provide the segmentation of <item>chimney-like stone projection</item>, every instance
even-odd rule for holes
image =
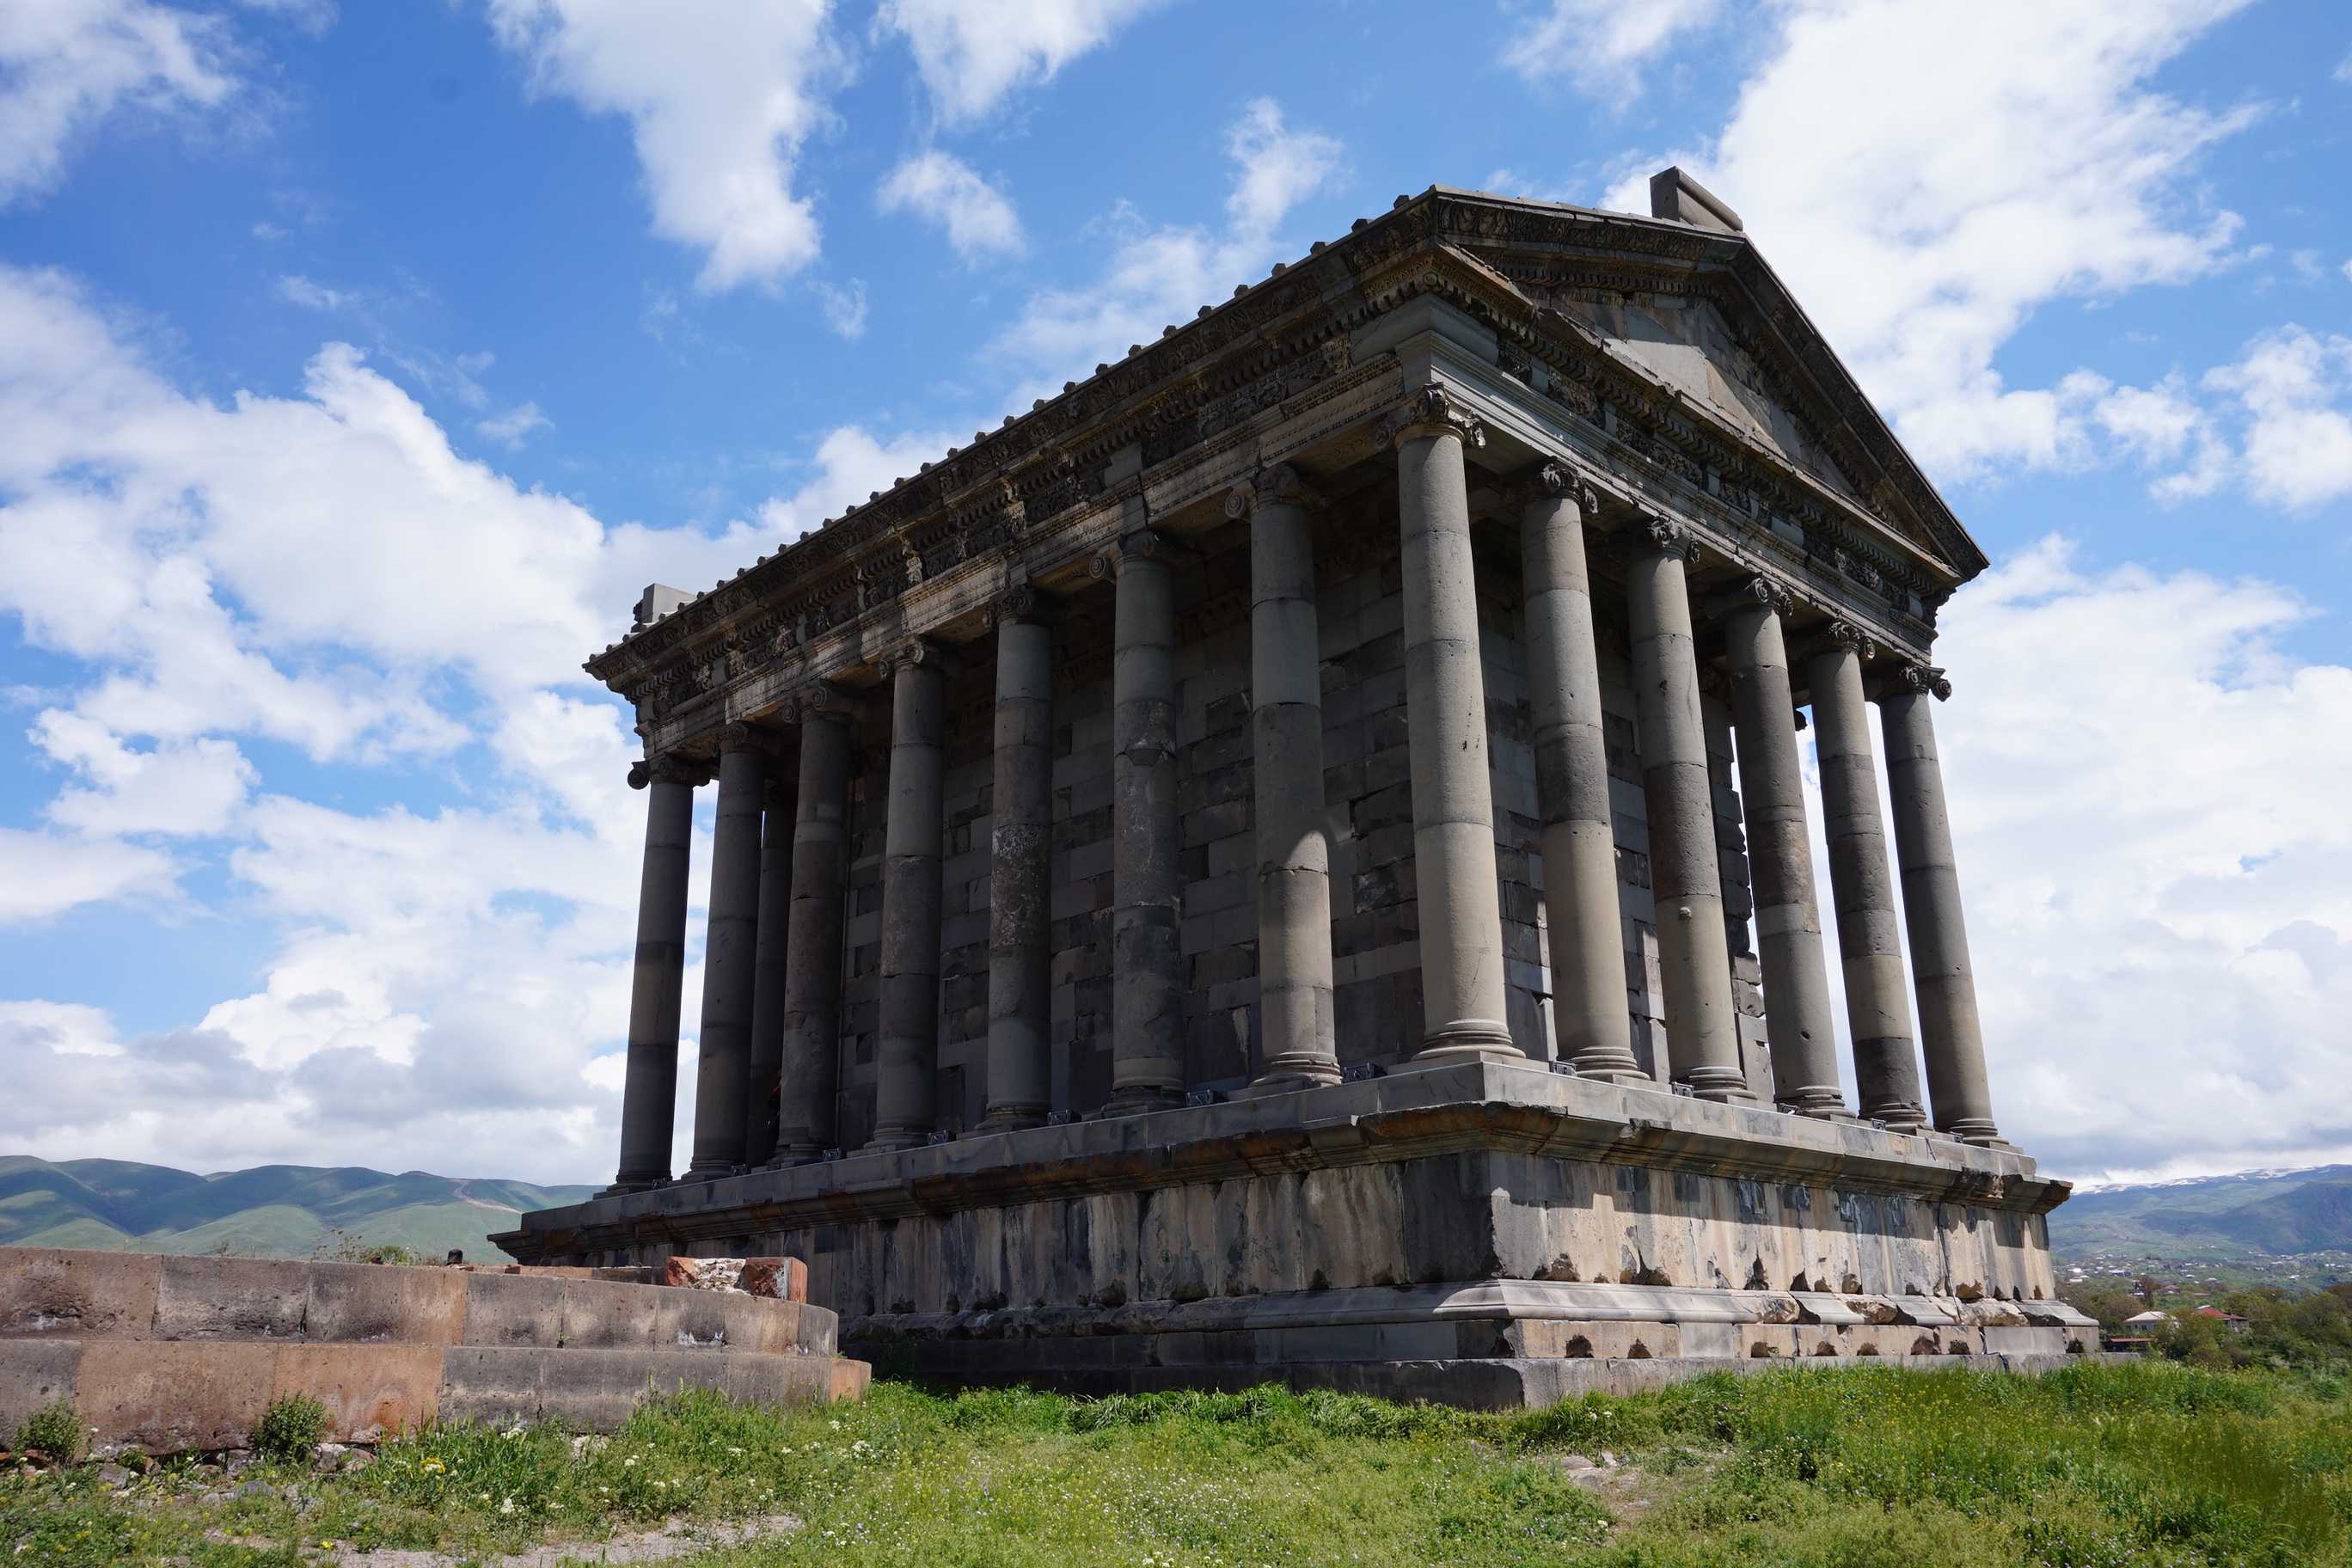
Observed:
[[[1487,1406],[1537,1404],[1759,1357],[1960,1357],[2040,1367],[2096,1343],[2091,1321],[2056,1301],[2043,1215],[2067,1194],[1999,1132],[1999,1032],[1979,1010],[1933,710],[1954,689],[1934,657],[1938,608],[1988,562],[1817,334],[1725,203],[1670,168],[1644,217],[1432,187],[1303,256],[698,595],[649,587],[626,635],[586,667],[634,708],[649,802],[632,1011],[610,1023],[627,1070],[614,1185],[587,1204],[530,1215],[499,1244],[532,1263],[620,1266],[682,1254],[799,1256],[850,1347],[945,1377],[1108,1390],[1271,1379]],[[683,995],[694,793],[717,785],[700,995]],[[678,1096],[681,1021],[696,1016],[698,1057]]]

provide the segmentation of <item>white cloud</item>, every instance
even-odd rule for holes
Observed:
[[[2158,1168],[2240,1169],[2295,1150],[2352,1151],[2352,1116],[2340,1091],[2347,1067],[2343,1018],[2352,1015],[2352,819],[2342,811],[2342,780],[2352,768],[2352,668],[2294,659],[2275,640],[2310,613],[2291,593],[2270,584],[2080,566],[2068,544],[2053,539],[2025,552],[1961,591],[1946,610],[1937,651],[1958,688],[1937,715],[1999,1113],[2009,1135],[2063,1173]]]
[[[845,340],[856,341],[863,336],[867,320],[867,290],[863,279],[852,279],[845,287],[820,282],[817,286],[822,315],[828,329]]]
[[[886,0],[877,17],[877,28],[903,35],[912,50],[921,79],[945,121],[967,123],[984,116],[1018,88],[1048,80],[1071,60],[1108,42],[1120,27],[1160,5],[1163,0],[1030,0],[1013,6],[989,0]]]
[[[41,714],[31,737],[43,752],[89,781],[62,790],[47,810],[51,820],[91,836],[156,834],[184,837],[217,835],[230,826],[257,774],[231,741],[206,738],[164,742],[141,752],[125,745],[109,727],[85,713],[51,710]]]
[[[553,428],[553,422],[543,414],[535,403],[527,401],[496,416],[479,420],[476,426],[478,433],[511,449],[519,449],[529,437],[538,431]]]
[[[238,91],[228,37],[220,18],[142,0],[22,0],[0,7],[0,207],[47,190],[59,179],[71,144],[119,110],[170,115],[219,108]]]
[[[1226,208],[1229,224],[1221,235],[1198,226],[1150,226],[1124,202],[1111,216],[1115,241],[1104,274],[1080,288],[1041,289],[1029,297],[1016,319],[992,345],[1001,356],[1033,377],[1015,394],[1015,404],[1057,390],[1062,380],[1088,374],[1093,363],[1123,358],[1128,347],[1156,340],[1166,327],[1192,320],[1201,307],[1229,298],[1236,285],[1259,279],[1285,249],[1275,232],[1295,205],[1333,183],[1344,151],[1337,141],[1316,131],[1288,131],[1277,104],[1263,99],[1249,104],[1226,135],[1226,152],[1236,166]]]
[[[352,295],[321,285],[303,275],[290,274],[279,278],[276,291],[280,299],[305,309],[324,312],[339,310],[352,301]]]
[[[910,212],[943,229],[956,251],[968,261],[990,255],[1018,255],[1025,247],[1020,221],[1010,201],[974,170],[950,153],[934,149],[909,156],[890,172],[877,190],[877,206],[885,213]]]
[[[1713,22],[1720,11],[1720,0],[1654,0],[1629,5],[1612,0],[1551,0],[1550,9],[1523,35],[1511,39],[1503,52],[1506,65],[1531,81],[1565,76],[1584,93],[1622,100],[1635,96],[1638,68],[1681,35]]]
[[[854,504],[860,504],[942,455],[953,438],[938,433],[912,433],[884,440],[854,425],[829,431],[815,449],[814,475],[793,495],[772,499],[761,508],[760,520],[765,532],[780,542],[790,543]]]
[[[646,581],[705,585],[843,501],[912,469],[944,443],[844,432],[818,447],[807,487],[719,532],[603,524],[583,509],[461,457],[415,401],[343,344],[320,348],[294,396],[194,397],[167,380],[71,279],[0,268],[0,598],[27,645],[86,667],[70,689],[43,691],[33,742],[60,772],[42,829],[0,828],[0,923],[25,923],[108,899],[194,910],[157,837],[227,855],[238,910],[278,937],[248,994],[226,996],[177,1033],[120,1039],[122,1066],[99,1072],[58,1044],[57,1004],[29,998],[0,1019],[12,1093],[0,1099],[0,1144],[65,1151],[114,1149],[202,1169],[284,1158],[580,1177],[609,1165],[617,1101],[608,1065],[625,1023],[644,799],[624,783],[637,745],[625,710],[578,671],[580,656],[614,637]],[[317,788],[398,799],[402,777],[362,772],[396,752],[429,756],[470,747],[457,805],[353,808],[289,797],[247,737],[290,742],[332,770]],[[544,1135],[519,1151],[510,1131],[520,1113]],[[76,1037],[116,1038],[79,1014]]]
[[[2306,510],[2352,494],[2352,338],[2333,335],[2323,338],[2292,323],[2251,341],[2239,361],[2207,374],[2205,385],[2236,398],[2246,422],[2242,463],[2256,495],[2289,510]]]
[[[537,88],[570,98],[590,112],[623,114],[629,121],[658,234],[707,253],[699,285],[711,291],[777,280],[805,267],[819,252],[820,230],[812,202],[792,191],[794,165],[802,142],[825,118],[824,94],[844,68],[840,53],[827,28],[828,0],[775,0],[754,6],[704,0],[650,6],[607,0],[489,0],[489,19],[499,44],[529,61]]]
[[[169,895],[176,870],[169,858],[154,849],[111,840],[97,841],[0,826],[0,926],[38,921],[83,904],[113,900],[137,894]]]
[[[2056,391],[2009,386],[1993,358],[2034,311],[2067,296],[2096,296],[2200,278],[2229,260],[2237,217],[2201,205],[2193,180],[2200,154],[2252,120],[2252,110],[2219,111],[2168,97],[2148,85],[2160,68],[2246,0],[2160,0],[2128,7],[2053,6],[2039,0],[1997,0],[1964,8],[1886,0],[1794,0],[1760,13],[1775,30],[1710,150],[1675,156],[1740,211],[1750,233],[1920,458],[1941,477],[1968,478],[2013,465],[2061,465],[2075,458]],[[1646,212],[1645,172],[1669,160],[1659,156],[1611,193],[1612,205]]]
[[[1324,185],[1338,172],[1343,149],[1338,139],[1313,131],[1291,132],[1286,126],[1280,108],[1272,99],[1261,98],[1249,102],[1226,136],[1226,152],[1240,172],[1225,205],[1236,235],[1268,235],[1298,203]]]

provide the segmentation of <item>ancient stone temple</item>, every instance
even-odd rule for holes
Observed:
[[[1290,1380],[1479,1404],[1517,1403],[1741,1357],[2059,1354],[2094,1341],[2090,1321],[2056,1303],[2043,1216],[2067,1192],[2000,1137],[1989,1085],[1932,714],[1952,689],[1932,659],[1937,607],[1987,563],[1719,200],[1669,169],[1643,217],[1433,188],[1201,312],[704,594],[649,588],[632,632],[586,667],[636,707],[648,811],[622,1144],[611,1190],[498,1239],[526,1260],[603,1264],[740,1251],[802,1256],[849,1345],[956,1375],[1097,1387]],[[690,1165],[670,1169],[695,790],[717,784]],[[1829,842],[1830,886],[1816,887],[1808,817]],[[1799,763],[1808,723],[1821,759],[1816,796]]]

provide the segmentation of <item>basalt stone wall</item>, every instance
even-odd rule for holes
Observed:
[[[1316,533],[1337,1038],[1341,1064],[1402,1062],[1418,1047],[1423,1013],[1402,634],[1403,605],[1393,505],[1359,494],[1325,510]],[[1256,867],[1250,713],[1250,615],[1245,550],[1228,546],[1191,563],[1181,603],[1177,729],[1188,1082],[1223,1090],[1245,1085],[1259,1068]],[[1088,1115],[1110,1097],[1112,839],[1110,591],[1075,597],[1056,628],[1051,881],[1053,1089],[1055,1109]],[[1531,1058],[1553,1059],[1540,825],[1514,532],[1481,523],[1478,599],[1510,1030]],[[984,1114],[993,668],[983,641],[951,662],[945,777],[939,1092],[940,1125],[961,1134]],[[874,1127],[882,868],[888,769],[888,724],[877,700],[856,725],[842,1009],[841,1145],[860,1146]],[[1601,674],[1624,928],[1627,1002],[1636,1058],[1662,1082],[1669,1076],[1631,667],[1612,584],[1600,582]],[[1704,701],[1745,1066],[1761,1100],[1772,1098],[1727,710],[1712,695]]]

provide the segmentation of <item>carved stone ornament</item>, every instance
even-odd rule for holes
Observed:
[[[1948,701],[1952,691],[1952,686],[1942,668],[1916,664],[1905,664],[1900,672],[1900,679],[1914,693],[1931,694],[1939,701]]]
[[[1257,506],[1285,505],[1312,510],[1321,507],[1324,499],[1294,467],[1288,464],[1274,464],[1259,469],[1250,484]]]
[[[1841,620],[1832,622],[1822,633],[1824,643],[1851,649],[1861,662],[1869,662],[1876,658],[1877,646],[1874,637],[1863,628],[1852,623]]]
[[[1145,560],[1168,561],[1174,558],[1182,549],[1171,536],[1158,530],[1146,528],[1137,530],[1121,537],[1118,547],[1123,558],[1130,555]]]
[[[1088,563],[1088,574],[1090,578],[1100,581],[1116,581],[1119,562],[1119,551],[1118,546],[1107,546],[1094,552]]]
[[[1465,409],[1443,384],[1433,382],[1410,395],[1402,405],[1381,418],[1376,428],[1376,442],[1385,448],[1410,438],[1447,434],[1457,436],[1467,447],[1484,447],[1486,437],[1483,425]]]
[[[654,777],[652,764],[645,761],[631,763],[627,773],[627,784],[634,790],[642,790],[648,786]]]
[[[844,720],[849,716],[850,709],[845,694],[829,683],[821,682],[803,689],[794,695],[790,706],[799,722],[805,723],[824,719]]]
[[[1025,581],[1008,586],[992,606],[992,620],[996,625],[1034,620],[1039,612],[1039,596],[1034,585]]]
[[[937,650],[927,641],[921,638],[911,638],[887,650],[876,661],[886,679],[893,678],[900,669],[919,668],[929,662],[937,663]]]
[[[1785,621],[1792,616],[1796,608],[1796,598],[1788,589],[1769,578],[1759,574],[1750,579],[1740,590],[1740,595],[1774,612]]]
[[[1634,542],[1638,548],[1645,540],[1648,550],[1655,553],[1680,557],[1687,564],[1696,564],[1700,557],[1699,547],[1688,530],[1653,511],[1641,514],[1638,527],[1634,531]]]
[[[720,727],[717,733],[718,749],[722,755],[733,752],[761,747],[762,739],[759,731],[747,722],[732,721]]]
[[[1584,474],[1568,463],[1549,459],[1507,488],[1508,500],[1521,506],[1566,500],[1577,506],[1583,522],[1590,525],[1598,521],[1601,495]]]

